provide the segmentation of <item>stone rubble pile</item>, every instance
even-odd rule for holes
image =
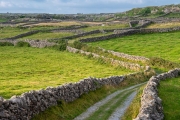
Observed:
[[[156,76],[152,76],[148,82],[145,88],[144,89],[141,99],[141,107],[138,116],[133,120],[163,120],[164,118],[163,110],[162,101],[158,96],[158,92],[157,87],[159,84],[161,80],[165,80],[165,79],[178,77],[180,74],[180,70],[178,67],[177,69],[171,70],[165,73],[160,74]]]

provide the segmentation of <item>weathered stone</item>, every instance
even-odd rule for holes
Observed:
[[[10,114],[9,116],[8,111],[4,110],[5,111],[0,111],[0,118],[6,118],[10,117]]]
[[[163,120],[164,118],[162,103],[162,100],[158,97],[158,93],[157,86],[160,80],[165,80],[165,79],[170,77],[171,78],[172,78],[176,76],[176,74],[180,73],[180,71],[179,69],[176,69],[172,70],[166,73],[163,73],[159,75],[151,77],[145,88],[143,92],[143,94],[141,98],[141,106],[140,111],[138,115],[134,120]]]
[[[0,97],[0,108],[2,106],[4,99],[5,98]]]

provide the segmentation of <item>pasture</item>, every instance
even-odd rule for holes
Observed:
[[[136,55],[148,57],[158,57],[172,61],[180,63],[180,35],[179,37],[180,32],[178,31],[179,32],[162,33],[144,34],[139,34],[128,36],[124,36],[126,37],[112,39],[104,41],[89,43],[88,44],[93,46],[97,46],[101,47],[105,49],[112,50],[119,52],[122,52],[133,55]]]
[[[53,86],[54,87],[65,83],[74,82],[80,81],[78,80],[89,77],[95,77],[99,78],[108,77],[114,75],[121,75],[129,73],[131,71],[114,67],[107,64],[102,64],[97,61],[93,59],[88,59],[87,57],[76,54],[66,52],[62,52],[50,49],[29,48],[7,47],[0,47],[0,56],[1,60],[0,65],[1,66],[0,73],[0,95],[6,98],[8,98],[14,95],[18,95],[25,92],[32,90],[36,90],[45,88],[49,86]]]

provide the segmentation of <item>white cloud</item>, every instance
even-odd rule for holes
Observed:
[[[12,5],[10,2],[0,1],[0,7],[6,8],[7,7],[11,7]]]
[[[0,12],[7,12],[5,11],[14,12],[35,12],[40,13],[38,12],[55,13],[92,13],[111,12],[121,12],[125,10],[127,10],[138,7],[142,7],[156,5],[168,4],[179,3],[179,0],[164,1],[164,0],[119,0],[0,0]]]

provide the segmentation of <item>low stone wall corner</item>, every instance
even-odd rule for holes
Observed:
[[[146,86],[143,91],[143,93],[141,99],[141,106],[138,116],[133,120],[163,120],[164,118],[164,116],[162,102],[161,97],[160,99],[158,95],[158,91],[157,87],[159,84],[161,80],[165,80],[169,78],[174,78],[179,76],[180,74],[180,69],[178,68],[176,68],[176,69],[168,71],[168,72],[160,74],[156,76],[152,76],[149,80]]]

